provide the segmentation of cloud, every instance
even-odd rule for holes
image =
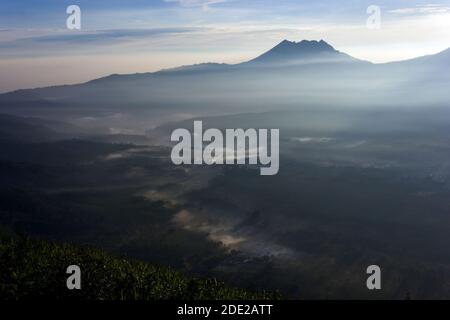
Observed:
[[[247,238],[245,237],[234,234],[231,232],[232,227],[220,222],[215,219],[206,219],[199,217],[195,215],[189,211],[183,209],[174,216],[172,221],[178,226],[183,228],[189,230],[200,232],[207,234],[209,239],[215,242],[219,242],[226,247],[231,248],[235,248],[246,242]]]
[[[427,5],[423,5],[412,7],[402,8],[391,10],[388,12],[390,13],[402,15],[416,15],[441,14],[450,12],[450,7],[438,4],[429,4]]]
[[[23,39],[21,40],[43,43],[81,43],[120,39],[132,39],[136,38],[138,39],[148,37],[180,33],[192,32],[198,30],[198,28],[190,28],[187,27],[183,28],[164,28],[142,29],[126,29],[104,30],[96,31],[78,32],[68,31],[61,34],[55,34]]]
[[[223,3],[229,0],[164,0],[164,2],[171,3],[177,3],[182,6],[185,7],[202,7],[204,11],[205,10],[209,9],[209,6],[215,4]]]
[[[16,35],[12,32],[0,42],[0,57],[14,57],[32,56],[36,57],[76,52],[80,54],[91,52],[100,52],[111,49],[111,45],[119,49],[123,49],[134,44],[148,44],[155,40],[173,36],[198,32],[205,29],[198,27],[168,27],[165,28],[125,29],[91,30],[87,31],[52,30],[29,36],[23,36],[23,32]],[[122,45],[127,44],[127,46]]]

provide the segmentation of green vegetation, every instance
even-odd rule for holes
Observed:
[[[106,300],[157,300],[161,299],[204,300],[211,300],[270,299],[279,298],[276,294],[266,292],[258,293],[253,293],[240,289],[228,287],[224,284],[213,279],[206,279],[190,278],[164,267],[158,267],[141,262],[120,259],[94,248],[57,244],[39,240],[31,240],[27,238],[12,238],[0,241],[0,299],[21,299],[40,298]],[[66,280],[70,275],[65,273],[67,267],[74,264],[80,266],[82,273],[82,290],[68,290],[66,286]]]

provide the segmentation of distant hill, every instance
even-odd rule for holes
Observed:
[[[48,126],[47,122],[41,119],[17,117],[12,115],[0,114],[0,141],[11,140],[16,141],[39,142],[57,139],[62,137],[63,135],[56,132]]]
[[[450,99],[450,71],[450,50],[434,55],[405,61],[382,64],[374,64],[354,58],[337,50],[325,41],[307,41],[293,42],[285,40],[253,60],[233,65],[214,63],[208,63],[163,70],[158,72],[123,75],[113,75],[76,85],[20,90],[0,95],[0,112],[20,114],[51,114],[54,118],[87,119],[82,125],[99,127],[107,124],[111,125],[110,130],[117,133],[123,128],[134,134],[140,134],[151,126],[155,127],[165,122],[198,116],[268,111],[286,108],[297,109],[303,106],[374,107],[446,105]],[[123,117],[119,121],[115,115]]]

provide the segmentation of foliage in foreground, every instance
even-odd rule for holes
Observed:
[[[141,262],[119,259],[97,249],[50,243],[45,241],[18,238],[0,241],[0,299],[17,299],[40,298],[64,299],[111,300],[157,300],[162,299],[207,300],[272,299],[278,297],[274,294],[263,292],[258,294],[235,288],[229,287],[213,279],[188,278],[180,273],[163,267],[158,267]],[[70,265],[78,265],[81,269],[81,290],[67,290],[66,281],[70,275],[66,274],[66,268]]]

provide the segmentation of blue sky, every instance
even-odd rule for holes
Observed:
[[[107,0],[66,1],[62,0],[19,1],[1,0],[0,8],[0,91],[64,83],[75,83],[114,73],[127,73],[151,71],[180,65],[212,61],[234,63],[249,59],[272,47],[282,40],[324,39],[338,49],[356,57],[376,62],[399,60],[435,53],[450,47],[450,1],[359,1],[229,0]],[[81,30],[66,30],[66,7],[75,4],[81,7]],[[371,30],[366,27],[367,7],[375,4],[381,8],[381,29]]]

